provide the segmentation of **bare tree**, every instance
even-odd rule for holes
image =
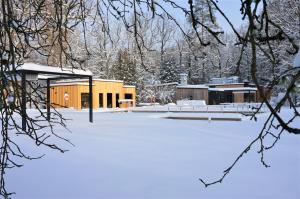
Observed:
[[[27,59],[34,54],[39,54],[59,66],[70,64],[80,67],[81,61],[75,57],[69,44],[69,37],[77,25],[85,25],[85,17],[88,12],[88,5],[80,1],[42,0],[22,1],[6,0],[2,0],[0,6],[0,59],[1,69],[0,73],[1,131],[0,166],[0,195],[8,199],[12,193],[8,192],[5,185],[5,174],[7,169],[22,166],[17,159],[36,159],[41,157],[32,157],[24,152],[16,140],[16,136],[22,136],[31,140],[34,144],[38,146],[42,145],[61,152],[66,152],[56,144],[52,137],[71,143],[66,139],[62,137],[54,130],[54,125],[60,125],[66,128],[65,119],[61,114],[52,108],[50,119],[47,116],[46,112],[41,108],[39,103],[45,96],[43,85],[35,81],[20,82],[20,74],[18,74],[17,69]],[[38,114],[34,115],[25,114],[21,110],[21,106],[26,106],[25,99],[21,97],[23,92],[27,100],[32,102],[32,106],[36,108]],[[26,117],[26,130],[24,130],[20,124],[20,117]],[[21,86],[27,84],[26,88]]]
[[[110,28],[109,32],[105,31],[103,23],[102,25],[99,21],[95,21],[94,25],[92,26],[90,31],[88,32],[89,38],[87,42],[88,44],[89,51],[91,55],[87,63],[88,68],[95,74],[93,75],[103,78],[112,78],[113,76],[112,71],[112,67],[117,56],[117,52],[122,46],[121,42],[121,38],[124,31],[121,26],[122,24],[116,20],[115,26]],[[82,50],[85,51],[85,49]]]
[[[276,145],[280,138],[284,133],[288,133],[297,135],[300,134],[300,127],[295,127],[293,123],[300,115],[294,103],[291,98],[291,93],[296,86],[296,82],[299,80],[300,74],[299,66],[284,70],[274,76],[268,81],[266,86],[267,90],[260,86],[260,81],[258,72],[259,68],[258,59],[258,52],[261,51],[270,64],[276,66],[278,63],[274,54],[276,47],[273,43],[284,41],[288,42],[290,45],[286,46],[285,50],[290,54],[296,54],[299,49],[293,38],[288,34],[284,28],[270,17],[269,10],[269,2],[265,0],[259,1],[243,0],[241,6],[241,11],[243,18],[248,20],[246,32],[244,35],[239,34],[238,32],[218,6],[216,2],[210,1],[225,18],[231,26],[238,39],[238,43],[244,49],[249,46],[251,54],[250,71],[251,77],[258,90],[259,94],[270,111],[269,116],[265,122],[263,127],[256,138],[248,145],[228,168],[224,172],[221,178],[215,181],[208,183],[201,179],[201,182],[206,186],[218,183],[221,183],[242,157],[252,148],[255,143],[258,143],[260,147],[259,153],[261,158],[261,163],[266,167],[270,167],[264,160],[264,152],[271,149]],[[279,83],[283,79],[287,79],[284,96],[277,104],[273,105],[270,102],[269,96],[272,94],[273,90]],[[288,102],[294,114],[289,118],[281,118],[280,111],[286,102]],[[273,140],[271,144],[267,144],[267,140],[271,138]],[[256,113],[251,117],[256,119]],[[243,56],[243,49],[240,55]],[[262,6],[262,10],[258,9]]]
[[[291,124],[300,115],[291,98],[291,94],[300,75],[299,67],[290,68],[280,72],[267,81],[267,91],[262,88],[258,76],[258,53],[262,54],[271,65],[276,66],[278,62],[273,50],[278,47],[274,43],[284,41],[288,43],[285,47],[286,53],[295,54],[298,50],[298,46],[295,42],[294,35],[289,34],[284,26],[276,20],[270,17],[269,9],[270,1],[266,0],[241,0],[241,12],[243,19],[247,21],[245,34],[239,32],[220,8],[216,0],[204,0],[200,3],[208,9],[205,19],[195,13],[195,0],[186,0],[184,6],[174,0],[94,0],[90,1],[76,0],[32,0],[28,1],[6,0],[1,0],[0,23],[0,54],[1,68],[0,97],[2,106],[1,111],[1,127],[0,170],[0,195],[8,199],[11,194],[6,190],[4,177],[6,169],[22,166],[15,161],[14,157],[30,159],[36,159],[23,153],[21,148],[14,140],[14,135],[23,135],[33,140],[36,145],[43,145],[61,152],[66,151],[48,140],[51,136],[68,141],[57,134],[53,129],[54,125],[60,125],[65,126],[65,120],[62,115],[53,109],[51,119],[47,120],[45,112],[39,108],[38,101],[32,98],[33,95],[21,87],[15,69],[34,54],[45,58],[49,62],[60,66],[69,65],[73,67],[84,67],[86,62],[90,55],[87,45],[88,40],[86,34],[87,26],[93,26],[95,21],[100,21],[103,34],[103,41],[107,41],[104,37],[110,38],[111,20],[121,21],[127,32],[131,33],[140,59],[140,65],[147,71],[145,49],[150,50],[143,35],[143,23],[157,17],[171,21],[181,33],[189,44],[193,44],[195,37],[199,46],[203,47],[215,44],[224,45],[222,31],[211,26],[207,22],[213,25],[217,23],[212,13],[217,12],[228,22],[237,38],[237,45],[241,46],[240,61],[243,57],[245,48],[249,48],[251,53],[250,69],[251,77],[258,89],[259,93],[270,112],[263,128],[258,135],[226,170],[221,178],[211,183],[207,183],[201,179],[206,186],[222,182],[240,159],[250,150],[254,143],[260,143],[261,162],[268,167],[264,160],[264,151],[274,147],[284,133],[300,134],[300,129]],[[16,116],[21,116],[21,105],[22,101],[20,92],[26,92],[26,98],[32,99],[39,113],[38,117],[26,115],[27,130],[23,131]],[[275,106],[270,103],[269,97],[282,79],[287,79],[284,96]],[[79,37],[84,39],[82,45],[86,52],[86,56],[79,56],[70,43],[70,39],[75,31],[79,31]],[[171,7],[175,12],[185,15],[191,22],[191,29],[186,29],[170,11]],[[279,112],[287,101],[295,113],[290,119],[282,118]],[[32,89],[36,96],[43,97],[38,84],[27,82]],[[264,140],[269,137],[273,138],[273,142],[270,146],[266,146]],[[105,49],[108,44],[104,43],[99,49]],[[203,31],[207,33],[207,37],[202,36]],[[13,92],[14,98],[10,98]]]
[[[243,32],[238,31],[219,6],[217,0],[209,0],[201,1],[201,6],[206,7],[208,14],[204,14],[207,19],[203,20],[204,15],[196,15],[197,6],[196,1],[191,0],[187,0],[185,6],[172,0],[166,0],[161,3],[154,1],[140,1],[130,0],[121,2],[107,2],[106,8],[110,9],[111,13],[116,17],[123,20],[126,26],[135,36],[139,49],[144,46],[142,35],[137,31],[142,17],[146,18],[145,12],[146,8],[152,13],[152,17],[156,16],[163,17],[165,16],[172,21],[191,44],[195,34],[200,46],[208,46],[214,43],[224,45],[222,34],[220,30],[208,25],[208,21],[212,24],[217,24],[212,14],[217,11],[227,22],[234,33],[237,40],[236,45],[240,46],[240,54],[237,63],[236,73],[240,73],[240,65],[247,49],[247,55],[249,59],[249,72],[252,80],[255,84],[262,99],[264,104],[268,107],[270,114],[263,127],[256,138],[252,141],[230,166],[224,171],[224,175],[219,179],[213,182],[209,183],[200,178],[201,182],[206,186],[222,182],[239,160],[250,150],[254,143],[260,143],[260,151],[261,161],[264,166],[268,167],[268,165],[264,160],[264,152],[274,147],[284,133],[299,134],[300,128],[296,127],[292,124],[299,115],[297,108],[291,98],[291,94],[295,88],[300,75],[299,67],[288,68],[279,71],[279,73],[273,73],[272,77],[263,81],[260,75],[263,66],[260,63],[261,58],[264,57],[264,63],[268,62],[271,66],[276,68],[279,62],[274,51],[278,50],[279,46],[275,43],[285,42],[284,49],[285,55],[289,54],[294,55],[298,52],[299,47],[295,42],[295,35],[291,34],[279,21],[270,16],[270,8],[273,1],[263,0],[254,1],[250,0],[241,0],[241,13],[242,19],[246,21]],[[187,31],[165,7],[170,6],[175,10],[185,14],[192,24],[192,28],[193,34],[189,34],[188,29]],[[276,104],[272,105],[269,98],[283,79],[287,80],[285,86],[285,93],[283,98]],[[282,118],[279,113],[286,102],[290,104],[290,106],[294,113],[291,118]],[[134,20],[129,22],[127,13],[131,11],[134,13]],[[273,142],[269,147],[264,143],[268,138],[273,138]],[[209,37],[202,37],[201,32],[207,32]],[[265,83],[265,87],[261,87],[261,83]],[[298,5],[293,7],[298,10]],[[256,113],[252,118],[256,119]],[[296,0],[290,2],[298,2]],[[140,57],[143,58],[143,53]],[[259,112],[260,108],[256,111]]]

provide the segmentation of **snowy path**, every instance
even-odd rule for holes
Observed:
[[[300,198],[300,136],[285,135],[271,152],[266,154],[266,161],[271,164],[271,168],[266,169],[260,164],[256,149],[247,154],[223,183],[205,189],[198,179],[200,177],[213,180],[221,176],[222,172],[257,133],[261,124],[261,119],[256,123],[252,121],[244,120],[238,123],[234,122],[218,122],[167,120],[160,118],[160,114],[130,113],[95,113],[95,123],[91,124],[87,122],[87,112],[65,112],[65,116],[74,120],[69,122],[69,126],[73,133],[64,135],[71,139],[76,147],[65,145],[70,151],[64,154],[51,151],[41,160],[31,161],[26,161],[25,166],[19,169],[9,170],[7,177],[9,190],[17,192],[14,198],[23,199],[151,199],[191,199],[195,198],[214,199],[258,199],[262,198],[287,199]],[[22,141],[29,152],[39,154],[41,149],[31,148],[28,144]]]

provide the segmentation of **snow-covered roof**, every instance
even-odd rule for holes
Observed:
[[[122,99],[118,100],[118,102],[133,102],[133,100],[131,99]]]
[[[163,86],[176,85],[178,85],[178,82],[168,82],[170,83],[165,83],[155,84],[151,84],[144,86],[146,87],[150,87]]]
[[[238,88],[210,88],[207,90],[212,91],[216,91],[220,92],[229,91],[257,91],[257,88],[249,87],[242,87]]]
[[[88,80],[84,79],[75,79],[71,80],[64,80],[58,81],[59,83],[74,82],[85,82]],[[97,81],[108,82],[112,82],[123,83],[123,81],[121,80],[117,80],[103,79],[94,79],[93,77],[93,81]]]
[[[232,76],[230,77],[225,77],[215,78],[211,78],[209,82],[211,84],[226,84],[235,83],[239,83],[239,77],[237,76]]]
[[[204,85],[178,85],[177,88],[192,89],[208,89],[208,86]]]
[[[69,86],[78,85],[89,86],[89,84],[88,83],[80,82],[72,82],[68,83],[56,83],[49,85],[52,86]],[[94,83],[93,86],[95,85]]]
[[[102,79],[96,78],[92,80],[98,81],[111,82],[115,82],[121,83],[125,82],[122,80],[118,80],[106,79]]]
[[[227,85],[244,85],[244,83],[227,83],[213,84],[210,83],[206,85],[210,86],[214,86]]]
[[[87,76],[91,76],[93,75],[91,71],[89,70],[84,70],[68,68],[63,68],[59,67],[49,66],[32,63],[25,63],[22,65],[20,65],[16,67],[16,70],[19,71],[29,71],[34,73],[47,74],[67,75],[72,75]],[[43,78],[46,78],[47,75],[43,75]]]
[[[127,88],[135,88],[137,86],[129,85],[125,85],[122,87]]]
[[[58,78],[61,76],[57,75],[43,75],[39,74],[38,77],[38,79],[42,80],[43,78],[45,80],[51,78]]]
[[[84,79],[74,79],[70,80],[62,80],[58,81],[54,84],[51,84],[51,86],[59,86],[76,85],[89,85],[88,82],[88,80]],[[124,82],[120,80],[116,80],[100,79],[93,79],[93,81],[109,82],[113,82],[122,83]],[[135,86],[131,85],[123,85],[123,88],[135,88]],[[94,83],[93,85],[95,85]]]

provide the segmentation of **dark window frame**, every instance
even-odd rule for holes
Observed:
[[[102,97],[104,97],[103,93],[99,93],[98,98],[99,96],[99,108],[103,108],[104,106],[104,98]],[[101,97],[100,98],[100,96],[101,96]]]
[[[81,96],[81,101],[80,99],[81,105],[81,109],[85,109],[89,108],[89,93],[81,93],[80,98]],[[85,101],[83,101],[83,97],[85,94]]]
[[[133,99],[133,94],[131,93],[125,93],[124,98],[127,99]],[[128,97],[129,96],[131,97]]]
[[[113,108],[113,94],[111,93],[107,93],[106,95],[107,97],[107,101],[106,99],[107,103],[107,108]]]
[[[119,100],[120,96],[119,93],[116,93],[115,95],[116,99],[115,97],[116,101],[116,108],[119,108],[120,106]]]

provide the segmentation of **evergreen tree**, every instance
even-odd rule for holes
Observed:
[[[118,52],[117,59],[117,60],[114,66],[114,78],[119,80],[123,80],[124,82],[124,84],[133,85],[137,82],[137,69],[135,61],[131,58],[129,53],[125,50],[121,50]]]
[[[179,82],[179,77],[180,69],[176,62],[176,59],[173,57],[167,57],[162,63],[159,76],[161,78],[159,78],[161,82],[162,83]]]

